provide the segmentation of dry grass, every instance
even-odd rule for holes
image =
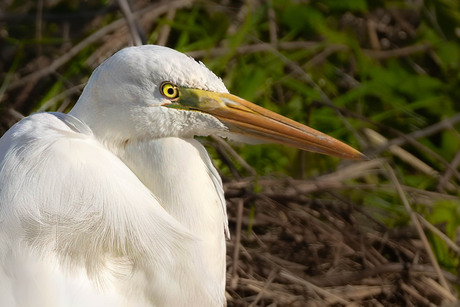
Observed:
[[[374,122],[364,116],[336,106],[323,92],[321,104],[335,110],[339,116],[354,118],[391,133],[395,138],[388,140],[372,130],[365,130],[359,133],[350,128],[373,159],[365,162],[344,163],[338,170],[309,180],[294,180],[289,178],[261,177],[227,144],[218,138],[210,142],[234,176],[224,182],[228,206],[232,238],[227,245],[227,290],[228,306],[457,306],[460,278],[443,270],[434,257],[427,233],[443,240],[453,254],[460,256],[459,243],[451,240],[438,225],[432,225],[413,209],[413,203],[431,208],[436,201],[458,199],[460,152],[448,162],[418,141],[446,130],[456,131],[454,127],[460,120],[459,113],[415,132],[406,134]],[[126,6],[126,1],[119,1],[125,12],[107,23],[102,23],[103,16],[95,15],[81,32],[84,37],[75,44],[68,40],[56,46],[38,50],[24,64],[0,65],[3,69],[0,91],[1,114],[0,121],[2,132],[31,111],[55,109],[65,111],[75,101],[82,88],[81,80],[67,85],[66,90],[50,98],[37,107],[37,94],[56,80],[60,80],[62,69],[83,51],[87,53],[84,64],[92,69],[117,50],[135,41],[141,41],[145,33],[158,32],[157,43],[167,44],[171,28],[167,22],[157,23],[160,16],[173,21],[177,11],[188,8],[193,1],[177,0],[158,2],[136,1],[132,14]],[[307,85],[317,87],[305,71],[325,61],[332,55],[348,47],[338,44],[332,45],[316,53],[303,67],[281,56],[281,52],[314,48],[321,45],[322,41],[278,41],[273,9],[268,11],[269,21],[268,28],[269,43],[255,42],[230,49],[223,39],[221,44],[210,49],[191,50],[189,54],[198,58],[223,56],[232,50],[236,56],[262,52],[272,52],[280,55],[280,60],[285,62],[287,72],[304,80]],[[385,193],[394,197],[404,207],[410,219],[406,226],[389,228],[375,217],[386,213],[363,205],[362,198],[353,198],[353,192],[372,194]],[[426,43],[384,50],[379,44],[374,15],[368,18],[356,18],[355,22],[366,20],[363,36],[369,36],[370,46],[361,50],[364,54],[376,60],[403,57],[416,53],[431,52],[431,46]],[[438,189],[429,191],[404,184],[393,170],[395,160],[438,181]],[[228,28],[228,34],[237,33],[250,6],[261,5],[258,1],[248,1],[239,6],[232,24]],[[411,36],[415,35],[414,25],[399,15],[399,10],[387,12],[396,22],[396,26],[388,26],[395,34],[402,29]],[[408,144],[436,163],[428,164],[401,147]],[[36,14],[36,25],[42,25],[42,15]],[[9,55],[6,47],[0,47],[3,55]],[[250,177],[240,175],[238,169],[243,169]],[[35,38],[41,38],[39,30]]]
[[[339,192],[344,189],[365,189],[369,193],[383,189],[400,189],[404,195],[409,192],[413,198],[426,196],[426,191],[401,186],[393,181],[393,186],[349,185],[344,184],[348,179],[386,172],[389,177],[394,177],[385,160],[376,160],[354,163],[337,172],[320,177],[314,181],[306,181],[266,178],[258,178],[257,183],[263,190],[254,194],[254,178],[225,183],[233,239],[228,244],[228,297],[230,306],[438,306],[456,306],[458,294],[452,286],[460,284],[457,276],[440,269],[438,263],[429,255],[433,253],[420,228],[412,226],[397,229],[389,229],[371,217],[372,212],[341,196]],[[239,206],[244,206],[243,214],[237,214]],[[433,199],[444,195],[431,195]],[[421,216],[415,216],[418,224]]]

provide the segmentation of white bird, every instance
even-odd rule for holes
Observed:
[[[181,53],[164,47],[150,45],[123,49],[104,62],[93,73],[81,96],[69,114],[55,113],[40,113],[29,116],[12,127],[0,140],[0,306],[61,306],[225,306],[225,239],[228,234],[226,208],[221,180],[205,149],[194,137],[213,134],[242,140],[253,138],[285,144],[307,150],[359,160],[364,156],[350,147],[317,131],[269,111],[228,93],[222,81],[202,64]]]

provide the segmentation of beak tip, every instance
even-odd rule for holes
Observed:
[[[368,157],[368,156],[353,148],[346,145],[347,149],[346,151],[342,151],[341,154],[335,154],[328,152],[324,154],[329,155],[330,155],[351,160],[362,161],[368,161],[372,159]]]
[[[362,153],[360,153],[360,155],[358,159],[364,161],[369,161],[372,159],[370,158],[366,155]]]

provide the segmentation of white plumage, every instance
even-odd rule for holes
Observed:
[[[129,47],[117,53],[95,70],[76,105],[69,114],[41,113],[29,116],[12,127],[0,140],[0,306],[221,306],[225,304],[225,238],[228,233],[225,203],[221,180],[203,146],[192,137],[216,134],[238,138],[245,135],[350,158],[361,158],[360,154],[343,144],[306,127],[257,108],[245,101],[228,93],[221,80],[200,63],[174,50],[157,46]],[[287,131],[276,132],[280,125],[300,131],[307,139],[301,140]],[[243,113],[252,118],[239,121],[237,117]],[[178,93],[168,92],[164,82]],[[254,124],[252,117],[260,119],[262,124]]]

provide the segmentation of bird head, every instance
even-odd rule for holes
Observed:
[[[104,142],[115,143],[135,139],[147,139],[169,137],[182,137],[205,136],[214,134],[242,141],[255,139],[265,142],[273,142],[295,147],[305,150],[351,159],[361,159],[366,158],[360,152],[345,144],[316,130],[275,113],[229,93],[222,81],[201,63],[177,51],[164,47],[152,45],[125,48],[108,59],[95,70],[77,103],[70,113],[88,124],[98,138]]]

